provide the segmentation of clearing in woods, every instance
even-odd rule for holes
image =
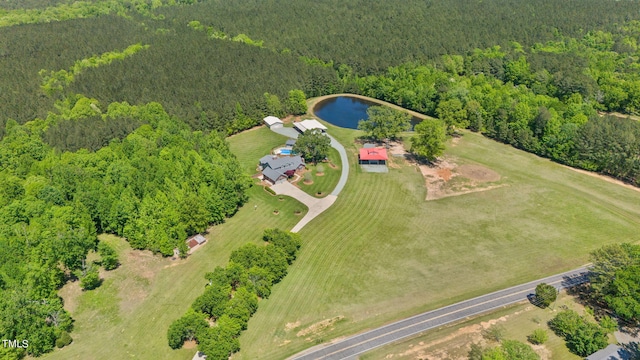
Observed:
[[[607,243],[640,240],[640,193],[572,170],[473,133],[465,132],[456,145],[447,147],[445,159],[456,159],[449,183],[461,178],[476,182],[474,186],[500,185],[489,190],[426,201],[425,181],[419,169],[405,161],[402,156],[392,156],[388,174],[363,173],[357,166],[351,168],[348,183],[334,205],[301,230],[303,246],[287,277],[274,287],[271,297],[263,301],[240,339],[242,350],[234,359],[281,359],[322,342],[349,335],[428,310],[503,288],[574,268],[587,262],[589,252]],[[327,124],[329,133],[344,145],[355,164],[358,147],[353,140],[362,133],[356,130],[342,129]],[[329,326],[313,326],[334,318],[341,318]]]

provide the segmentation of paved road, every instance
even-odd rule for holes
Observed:
[[[341,171],[341,175],[337,185],[332,192],[331,195],[337,196],[342,190],[346,184],[348,178],[349,170],[349,164],[347,154],[345,149],[342,144],[339,143],[336,139],[329,135],[328,135],[331,140],[331,146],[338,151],[341,158],[342,167]]]
[[[488,294],[415,316],[330,344],[323,344],[310,349],[291,358],[295,360],[309,360],[314,359],[331,360],[356,359],[358,355],[382,346],[423,332],[446,324],[522,301],[527,299],[527,295],[534,293],[536,285],[542,282],[555,286],[558,290],[586,282],[586,266],[574,270]]]

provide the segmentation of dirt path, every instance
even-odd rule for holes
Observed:
[[[343,93],[341,94],[334,94],[313,98],[307,100],[308,110],[310,114],[317,117],[314,112],[314,110],[317,104],[322,101],[328,99],[342,96],[356,98],[368,101],[374,103],[387,106],[394,109],[402,111],[408,113],[413,116],[420,119],[434,119],[427,115],[411,110],[402,107],[394,104],[373,98],[361,95],[353,94]]]

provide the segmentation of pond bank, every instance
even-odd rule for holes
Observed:
[[[365,96],[361,95],[345,93],[341,93],[339,94],[334,94],[311,98],[307,100],[308,112],[312,115],[317,117],[314,110],[319,103],[325,100],[338,97],[350,97],[359,99],[385,106],[408,113],[410,115],[423,120],[426,119],[434,119],[434,118],[424,114],[411,110],[402,107],[388,102]]]

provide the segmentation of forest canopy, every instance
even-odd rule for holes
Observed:
[[[222,137],[215,132],[205,133],[190,130],[186,124],[169,116],[157,102],[135,107],[123,102],[108,105],[106,113],[89,120],[108,123],[118,119],[130,119],[144,124],[121,139],[114,139],[93,153],[83,149],[75,152],[57,151],[42,140],[43,127],[88,119],[64,119],[52,114],[47,120],[20,125],[13,121],[9,121],[6,134],[0,143],[0,301],[0,337],[7,339],[30,339],[29,348],[15,351],[21,354],[39,355],[52,349],[57,339],[72,328],[70,316],[63,308],[56,291],[69,279],[85,276],[88,269],[85,259],[89,251],[97,250],[97,233],[110,233],[125,237],[133,249],[147,249],[163,255],[172,255],[176,248],[186,255],[185,239],[189,235],[205,231],[209,225],[223,222],[226,217],[233,215],[246,199],[244,192],[250,183]],[[75,103],[82,102],[85,98],[80,97]]]

